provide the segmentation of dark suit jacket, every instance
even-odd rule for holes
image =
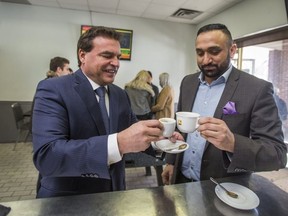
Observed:
[[[211,176],[217,178],[255,171],[260,171],[277,170],[285,167],[287,160],[287,148],[283,140],[283,134],[281,128],[281,123],[273,95],[273,88],[271,83],[257,78],[246,73],[233,68],[226,85],[213,117],[224,120],[235,136],[235,150],[231,163],[228,158],[226,152],[217,149],[214,145],[207,142],[202,159],[200,180],[206,180]],[[182,80],[178,105],[178,111],[191,111],[199,86],[199,73],[195,73],[187,76]],[[166,155],[166,161],[171,164],[175,164],[175,171],[177,171],[176,182],[183,159],[183,154],[178,154],[177,159],[175,155]],[[238,114],[228,115],[223,115],[223,108],[229,101],[235,102]]]
[[[114,164],[109,167],[107,164],[107,142],[108,136],[106,133],[99,106],[93,90],[88,80],[84,75],[80,69],[74,74],[42,81],[38,85],[35,97],[35,101],[33,115],[33,131],[34,163],[42,176],[41,187],[37,196],[40,197],[48,197],[121,190],[125,189],[125,165],[123,161]],[[115,85],[111,84],[108,87],[110,110],[110,134],[122,131],[127,128],[132,124],[136,122],[136,118],[130,107],[130,102],[125,91]]]

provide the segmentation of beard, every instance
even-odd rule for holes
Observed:
[[[222,63],[218,65],[216,64],[211,63],[204,65],[197,64],[199,68],[205,76],[210,78],[214,78],[215,80],[223,74],[228,68],[230,64],[230,57],[228,53],[226,60]]]

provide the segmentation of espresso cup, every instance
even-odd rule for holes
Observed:
[[[193,112],[177,112],[176,115],[177,127],[181,132],[186,133],[191,133],[195,131],[198,127],[199,126],[198,121],[200,117],[200,114]]]
[[[176,120],[172,118],[160,118],[159,120],[163,125],[164,126],[163,135],[165,137],[170,137],[172,136],[174,131],[175,131],[176,124]]]

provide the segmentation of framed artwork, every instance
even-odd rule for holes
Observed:
[[[133,30],[122,29],[114,28],[112,28],[116,30],[115,31],[119,32],[121,36],[120,39],[120,43],[121,55],[120,60],[131,60],[132,48],[132,44]],[[88,30],[93,26],[89,25],[81,25],[81,34],[85,33]]]

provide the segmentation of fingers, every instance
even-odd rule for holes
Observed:
[[[164,171],[163,172],[161,175],[163,184],[165,185],[169,185],[170,181],[169,180],[169,174]]]
[[[235,140],[234,135],[230,130],[227,125],[223,120],[210,117],[204,117],[199,120],[199,126],[198,130],[203,138],[214,145],[218,148],[225,151],[234,152],[234,148]]]
[[[164,185],[168,185],[171,184],[172,177],[173,175],[174,165],[171,165],[167,164],[163,171],[161,175],[162,179]]]
[[[178,132],[175,131],[172,136],[172,137],[169,138],[170,141],[174,143],[178,140],[183,141],[184,141],[184,139],[182,135]]]
[[[132,125],[128,128],[118,133],[117,136],[118,146],[121,154],[122,153],[123,154],[131,152],[137,152],[146,150],[150,145],[152,141],[158,141],[159,139],[162,135],[162,129],[163,127],[161,123],[157,120],[148,120],[144,121],[140,121]]]
[[[146,131],[149,135],[154,136],[161,136],[162,134],[163,129],[163,125],[157,120],[147,120],[143,121],[140,121],[135,124],[139,124],[142,125],[143,129],[144,127]]]
[[[163,130],[163,124],[158,121],[160,120],[151,119],[153,120],[149,120],[139,121],[142,123],[146,125],[148,126],[146,127],[156,127],[162,130]]]
[[[227,126],[225,122],[219,119],[214,118],[210,117],[201,117],[203,118],[199,119],[199,126],[197,130],[205,137],[217,137],[218,135],[224,131],[226,131],[228,127]]]

